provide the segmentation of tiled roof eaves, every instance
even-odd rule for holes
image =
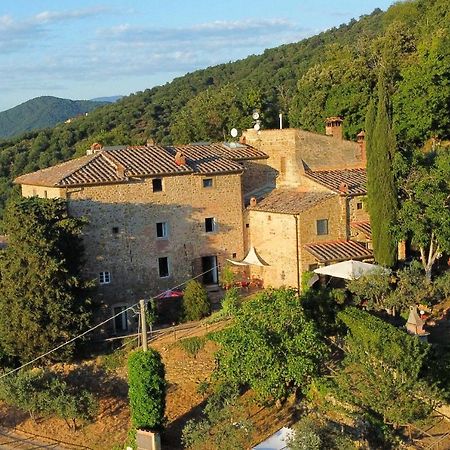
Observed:
[[[367,191],[365,186],[366,178],[366,170],[363,168],[354,168],[350,169],[320,170],[313,171],[311,170],[305,170],[305,176],[317,183],[342,196],[351,197],[363,195],[367,195]],[[348,184],[349,181],[348,192],[343,192],[339,190],[339,184],[342,182]]]
[[[363,244],[358,242],[349,240],[350,241],[334,241],[304,244],[304,248],[320,262],[324,262],[341,261],[351,259],[364,259],[373,257],[373,253],[369,250],[365,248]]]
[[[185,172],[175,173],[171,172],[154,174],[132,175],[125,178],[115,180],[111,180],[88,182],[71,182],[70,184],[58,185],[54,185],[57,187],[61,187],[63,188],[75,186],[85,186],[104,185],[117,184],[128,183],[134,179],[158,178],[163,177],[170,176],[191,175],[195,173],[191,172],[193,171],[189,172]]]
[[[267,212],[279,214],[294,215],[298,215],[336,196],[334,193],[309,193],[297,192],[298,195],[305,194],[309,194],[306,198],[300,199],[300,204],[292,204],[292,202],[296,200],[289,196],[288,198],[283,198],[283,194],[281,191],[281,195],[277,195],[277,190],[270,192],[266,199],[272,198],[278,202],[274,205],[268,205],[264,204],[264,199],[255,206],[249,206],[247,209],[251,211]]]

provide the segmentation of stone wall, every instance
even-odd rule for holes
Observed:
[[[243,258],[243,208],[240,173],[207,177],[213,179],[213,187],[203,187],[203,177],[198,175],[169,176],[162,178],[163,192],[153,192],[151,179],[136,179],[126,183],[62,189],[54,196],[67,197],[69,212],[75,216],[86,216],[90,223],[85,229],[83,238],[86,252],[85,276],[98,282],[96,298],[102,306],[99,316],[111,316],[112,306],[133,304],[141,298],[147,298],[183,282],[202,271],[201,257],[215,255],[220,266],[226,258]],[[168,257],[170,276],[163,278],[159,277],[158,262],[159,257]],[[157,222],[167,222],[168,238],[157,238],[156,227]],[[205,232],[205,218],[214,218],[215,232]],[[109,284],[99,284],[99,272],[110,272]],[[24,187],[24,195],[33,193],[36,187]]]
[[[297,259],[296,220],[294,215],[251,210],[247,210],[245,219],[247,234],[247,245],[255,248],[261,258],[269,265],[265,267],[250,266],[250,275],[262,278],[265,286],[279,287],[286,286],[297,287]],[[345,198],[336,195],[299,214],[298,225],[298,253],[299,259],[300,281],[302,272],[309,270],[311,265],[317,264],[317,260],[303,248],[304,244],[314,242],[322,242],[341,239],[345,239],[346,234],[345,217]],[[328,219],[328,235],[317,235],[316,221],[320,219]]]
[[[345,240],[347,236],[346,203],[346,198],[336,195],[309,209],[300,215],[300,248],[301,272],[310,271],[311,267],[318,264],[317,259],[307,251],[303,246],[309,243],[316,243],[339,240]],[[328,219],[328,235],[317,235],[316,221],[322,219]]]
[[[251,276],[264,279],[264,287],[297,286],[297,274],[296,270],[297,264],[295,221],[294,215],[284,214],[269,213],[261,211],[247,210],[246,215],[247,238],[249,247],[253,245],[261,258],[269,265],[265,267],[249,266]]]
[[[43,198],[65,198],[65,194],[64,189],[53,187],[38,186],[26,185],[21,185],[22,193],[22,197],[28,197],[37,196]]]

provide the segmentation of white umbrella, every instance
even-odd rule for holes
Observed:
[[[349,260],[315,269],[314,271],[316,274],[327,275],[338,278],[346,279],[348,280],[357,279],[364,275],[371,273],[390,273],[389,269],[384,268],[380,266],[368,263],[361,262],[359,261]]]

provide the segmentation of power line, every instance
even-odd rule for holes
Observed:
[[[103,325],[135,307],[135,306],[139,305],[139,301],[109,318],[94,326],[80,334],[65,342],[50,350],[28,362],[24,364],[1,375],[0,374],[0,379],[1,379],[22,369],[36,362],[71,343]],[[190,281],[194,280],[217,268],[217,266],[210,269],[175,286],[171,288],[164,291],[164,292],[168,292],[172,290],[182,286]],[[150,298],[153,299],[157,298],[157,296]]]

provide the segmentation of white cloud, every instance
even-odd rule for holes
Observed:
[[[83,19],[87,17],[92,17],[110,11],[108,8],[101,6],[96,7],[76,10],[70,11],[44,11],[39,13],[32,17],[30,21],[31,23],[44,24],[59,22],[76,19]]]

